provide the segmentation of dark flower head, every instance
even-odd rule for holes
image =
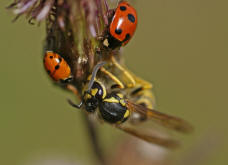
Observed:
[[[40,23],[45,21],[46,25],[46,37],[44,47],[44,51],[53,51],[60,54],[68,62],[71,67],[72,73],[75,80],[81,83],[92,69],[95,64],[101,59],[100,55],[96,55],[97,49],[100,43],[102,43],[98,40],[98,36],[102,36],[108,24],[108,19],[109,9],[107,0],[16,0],[7,8],[14,12],[17,15],[15,20],[23,15],[28,19],[30,23],[34,24],[36,22]],[[116,0],[108,3],[118,4],[118,1]]]

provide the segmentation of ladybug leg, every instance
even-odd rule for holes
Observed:
[[[122,89],[125,88],[122,82],[114,75],[103,67],[102,66],[100,70],[114,81],[118,86],[118,87]]]
[[[125,76],[129,79],[130,83],[127,84],[128,89],[129,88],[132,88],[136,86],[136,81],[135,80],[128,70],[121,66],[112,55],[111,59],[112,63],[120,70],[122,71]]]

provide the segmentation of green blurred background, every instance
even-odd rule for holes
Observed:
[[[227,120],[228,110],[227,102],[228,92],[228,78],[227,74],[228,52],[228,1],[224,0],[213,1],[209,0],[192,0],[188,1],[178,0],[135,0],[135,6],[138,12],[139,18],[138,28],[133,40],[124,49],[123,53],[130,70],[153,83],[159,110],[184,118],[194,125],[195,131],[193,135],[183,137],[183,141],[189,146],[184,149],[188,150],[200,141],[213,137],[218,147],[212,147],[210,156],[202,164],[208,165],[228,163],[228,132],[228,124]],[[13,165],[31,164],[32,160],[41,158],[48,159],[53,159],[57,157],[63,161],[78,162],[76,161],[91,162],[94,157],[90,148],[89,140],[82,121],[81,111],[76,111],[67,104],[66,98],[72,96],[58,88],[54,87],[44,71],[41,56],[43,40],[45,36],[44,23],[39,27],[29,25],[25,19],[21,18],[14,23],[10,22],[15,16],[4,8],[13,1],[0,1],[0,18],[1,22],[0,35],[0,46],[1,54],[0,67],[1,79],[0,110],[0,164]],[[113,138],[124,134],[118,130],[112,129],[107,126],[103,126],[100,132],[100,136],[107,151],[115,142]],[[180,155],[185,151],[181,150],[177,153]]]

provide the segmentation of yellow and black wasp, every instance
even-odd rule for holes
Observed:
[[[106,122],[113,125],[118,128],[130,134],[140,138],[148,142],[155,143],[163,146],[172,148],[177,146],[178,144],[176,141],[169,139],[158,137],[155,135],[151,135],[145,132],[140,131],[131,127],[126,126],[125,123],[128,119],[132,121],[133,114],[137,114],[140,116],[140,120],[143,119],[152,119],[156,121],[163,126],[167,127],[180,132],[186,133],[192,131],[192,126],[185,121],[179,118],[168,115],[152,109],[147,107],[151,107],[150,102],[147,104],[146,94],[147,90],[143,90],[143,87],[133,88],[130,93],[129,99],[127,98],[127,94],[122,91],[126,90],[118,87],[119,90],[115,90],[114,85],[108,90],[103,82],[96,78],[97,73],[102,66],[104,66],[106,62],[101,62],[95,66],[92,73],[89,77],[89,81],[86,83],[85,88],[83,92],[82,99],[81,103],[77,105],[70,100],[68,100],[71,105],[79,109],[83,106],[85,110],[89,113],[93,113],[98,112],[99,117]],[[140,102],[142,98],[143,102]]]

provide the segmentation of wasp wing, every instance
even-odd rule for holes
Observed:
[[[129,134],[134,136],[147,142],[159,145],[163,147],[169,148],[170,149],[174,149],[180,146],[179,142],[169,137],[163,135],[163,136],[154,130],[151,129],[147,131],[143,132],[137,129],[132,128],[125,125],[114,125],[118,128]]]
[[[163,126],[167,128],[169,128],[180,132],[187,133],[191,132],[193,129],[193,128],[189,123],[184,120],[177,117],[172,116],[159,112],[158,111],[147,108],[144,106],[137,104],[135,104],[127,100],[126,102],[127,108],[131,111],[144,115],[145,115],[149,118],[154,120],[155,121],[156,121]]]

